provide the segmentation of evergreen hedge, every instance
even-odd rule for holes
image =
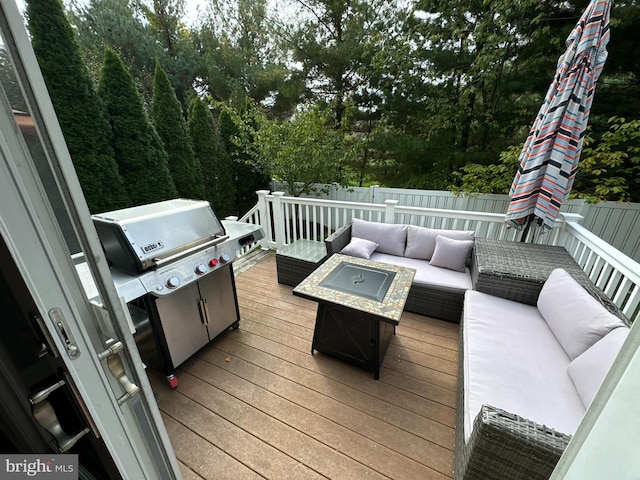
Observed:
[[[66,17],[60,0],[28,0],[26,11],[32,44],[70,154],[89,208],[93,214],[127,206],[129,202],[110,143],[112,134],[103,104],[96,93],[87,67],[83,60],[73,31]]]
[[[234,213],[235,189],[231,161],[222,143],[218,127],[208,106],[201,98],[195,97],[190,103],[188,111],[188,131],[194,147],[194,153],[202,168],[204,184],[204,198],[210,202],[219,216],[224,217]]]
[[[113,146],[120,171],[123,177],[132,205],[139,205],[177,197],[177,192],[169,170],[166,153],[145,110],[142,97],[133,78],[116,52],[106,48],[98,92],[106,106],[111,127],[114,135]]]
[[[182,107],[176,96],[173,88],[167,75],[158,62],[156,64],[153,81],[152,112],[153,122],[167,153],[169,161],[169,167],[179,195],[184,198],[204,199],[204,185],[201,165],[194,155],[193,146],[187,130],[187,126],[183,114]]]

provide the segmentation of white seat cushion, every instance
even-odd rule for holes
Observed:
[[[527,305],[468,289],[465,295],[463,319],[464,351],[464,427],[465,441],[469,438],[473,422],[483,404],[492,405],[570,435],[574,433],[584,414],[585,408],[566,370],[570,360],[535,306]]]
[[[460,272],[430,265],[428,261],[405,257],[401,257],[375,252],[371,255],[370,259],[376,261],[412,268],[416,270],[413,283],[417,285],[433,286],[440,290],[461,293],[472,288],[471,275],[467,267],[464,272]]]

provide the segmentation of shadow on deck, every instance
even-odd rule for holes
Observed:
[[[172,391],[162,378],[151,373],[151,383],[185,479],[361,479],[365,478],[422,479],[445,479],[453,476],[457,371],[458,325],[405,312],[383,362],[379,380],[375,381],[372,374],[319,353],[310,354],[316,308],[316,303],[292,295],[291,288],[277,283],[275,256],[267,251],[238,263],[236,280],[241,316],[240,329],[225,332],[177,369],[180,386]]]

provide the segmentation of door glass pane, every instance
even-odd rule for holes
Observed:
[[[17,124],[28,149],[51,205],[54,211],[70,253],[78,253],[80,248],[75,230],[66,212],[60,192],[56,185],[56,181],[50,168],[41,142],[37,133],[34,119],[29,110],[28,103],[23,94],[8,53],[5,47],[4,36],[0,40],[0,81],[8,101],[11,106]]]
[[[42,287],[56,293],[53,300],[42,303],[40,315],[48,318],[46,329],[64,350],[64,342],[58,341],[68,333],[55,331],[56,320],[51,315],[66,313],[64,320],[78,333],[76,341],[84,347],[79,356],[74,357],[67,351],[60,352],[69,375],[63,373],[70,392],[94,433],[96,417],[114,419],[93,438],[104,439],[103,447],[120,465],[120,471],[140,472],[139,478],[174,478],[178,468],[129,327],[124,320],[126,309],[118,301],[112,279],[105,265],[96,263],[103,255],[76,179],[67,184],[66,179],[74,173],[55,115],[43,116],[42,111],[51,112],[46,88],[40,87],[41,81],[33,72],[37,66],[14,6],[9,2],[2,0],[0,6],[0,110],[3,128],[2,135],[8,143],[1,145],[4,165],[17,175],[15,183],[7,176],[8,191],[20,191],[16,213],[7,210],[7,205],[0,206],[3,216],[9,212],[15,225],[28,225],[36,234],[22,236],[32,238],[45,248],[37,248],[41,255],[50,255],[43,268],[51,273],[50,278],[40,278],[30,272],[21,272],[33,293]],[[117,356],[122,366],[113,363],[114,353],[106,349],[119,341],[124,346]],[[17,257],[31,253],[13,239],[12,252]],[[141,388],[129,395],[131,382]],[[29,189],[20,186],[23,178],[29,180]],[[2,235],[11,238],[11,231],[2,229]],[[15,130],[5,128],[14,119]],[[34,205],[40,205],[37,213],[32,211]],[[113,399],[109,402],[103,401],[106,395]],[[16,42],[11,32],[22,40]]]

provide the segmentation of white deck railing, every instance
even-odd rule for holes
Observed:
[[[266,237],[260,242],[263,248],[280,248],[299,239],[321,241],[340,227],[355,218],[386,223],[399,223],[436,228],[464,230],[474,230],[477,237],[517,241],[522,240],[522,232],[506,226],[504,214],[401,206],[396,200],[388,200],[381,204],[289,197],[280,192],[258,191],[258,204],[239,220],[262,226]],[[561,213],[550,233],[542,234],[535,228],[531,229],[524,240],[528,242],[564,246],[597,286],[602,289],[632,322],[640,315],[640,264],[620,252],[580,225],[581,215]],[[245,253],[256,245],[245,246],[241,253]]]

